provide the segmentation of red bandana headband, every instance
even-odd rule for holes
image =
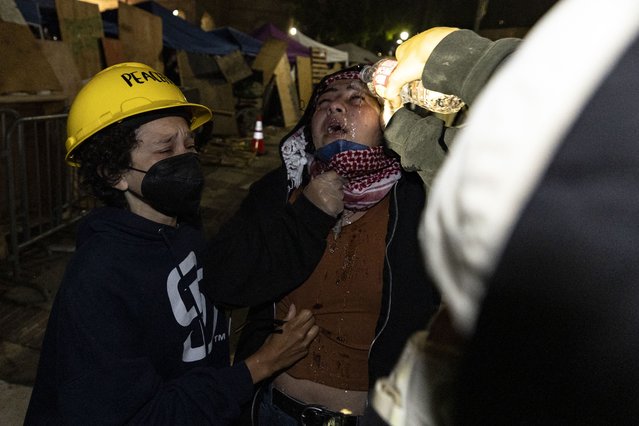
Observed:
[[[326,78],[326,80],[322,82],[322,86],[319,91],[325,90],[325,87],[338,80],[351,79],[360,79],[360,72],[355,70],[346,70],[342,72],[338,72]]]
[[[356,70],[349,69],[341,72],[337,72],[325,78],[321,83],[316,91],[316,95],[315,100],[324,92],[329,85],[336,81],[341,80],[360,80],[360,71]]]

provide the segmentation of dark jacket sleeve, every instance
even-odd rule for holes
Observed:
[[[315,206],[301,194],[293,203],[289,202],[285,168],[279,168],[253,184],[238,211],[220,230],[216,236],[210,241],[205,265],[207,269],[205,291],[214,302],[235,306],[251,306],[274,300],[293,289],[309,276],[325,250],[326,236],[336,220]]]
[[[506,38],[495,41],[484,38],[469,30],[459,30],[450,34],[441,41],[433,51],[425,65],[422,77],[422,82],[426,88],[443,93],[458,95],[467,105],[472,105],[481,90],[494,73],[517,47],[521,40],[513,38]]]
[[[425,87],[439,92],[456,95],[462,98],[468,106],[472,105],[480,91],[492,75],[516,48],[520,40],[511,38],[494,41],[484,38],[469,30],[460,30],[450,34],[440,42],[431,55],[423,70],[422,81]],[[428,187],[432,181],[444,158],[448,147],[452,145],[458,128],[445,126],[444,122],[435,115],[422,116],[406,108],[402,108],[394,114],[384,132],[388,147],[400,155],[403,168],[417,172]]]
[[[446,128],[443,121],[432,114],[424,117],[406,108],[402,108],[394,114],[385,131],[386,145],[400,156],[402,166],[405,170],[417,172],[426,186],[430,187],[437,171],[445,158],[448,144],[452,143],[452,139],[457,131],[457,128]]]

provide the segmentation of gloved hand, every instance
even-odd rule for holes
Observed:
[[[397,48],[395,55],[398,63],[389,76],[385,88],[381,90],[377,90],[379,95],[390,102],[390,108],[395,109],[402,107],[402,102],[399,96],[400,89],[406,84],[413,81],[421,79],[424,67],[431,54],[437,45],[448,35],[453,32],[458,30],[458,28],[446,27],[433,27],[408,39]]]
[[[336,218],[344,209],[343,196],[343,186],[347,181],[336,173],[334,170],[330,170],[311,179],[310,183],[304,188],[303,193],[307,199],[317,207],[326,213]]]

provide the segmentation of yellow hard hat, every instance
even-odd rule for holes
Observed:
[[[180,89],[163,74],[144,64],[129,62],[111,66],[96,74],[78,93],[71,106],[67,121],[66,160],[70,165],[77,166],[72,154],[86,139],[110,125],[126,118],[151,111],[177,107],[186,107],[191,113],[190,129],[194,130],[209,121],[212,116],[211,110],[205,106],[188,102]]]

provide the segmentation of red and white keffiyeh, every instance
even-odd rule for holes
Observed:
[[[334,170],[341,176],[349,180],[344,186],[344,204],[346,209],[357,211],[363,211],[372,207],[385,197],[395,182],[401,178],[401,168],[398,160],[387,155],[382,147],[374,147],[364,150],[350,150],[335,154],[328,163],[315,159],[310,167],[311,175],[316,176],[328,170]]]

